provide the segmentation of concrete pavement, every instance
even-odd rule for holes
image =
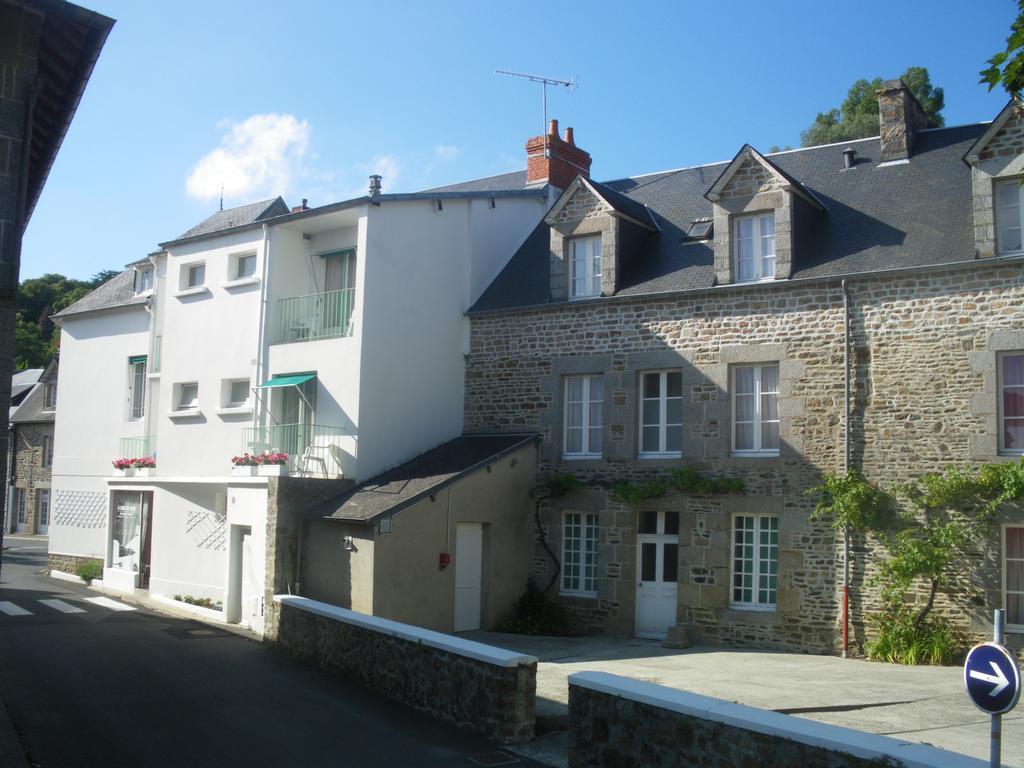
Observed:
[[[966,696],[960,667],[912,667],[824,656],[710,648],[667,650],[654,641],[595,638],[539,638],[488,632],[471,632],[461,636],[539,657],[537,690],[539,726],[546,721],[549,726],[567,713],[567,676],[583,670],[603,671],[714,697],[854,729],[924,743],[988,760],[990,718],[975,707]],[[1003,766],[1024,768],[1024,703],[1003,718]],[[536,759],[559,766],[559,736],[548,736],[527,753]]]

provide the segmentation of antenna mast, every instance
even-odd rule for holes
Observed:
[[[543,122],[542,135],[544,139],[544,156],[549,158],[548,141],[547,94],[547,86],[552,85],[564,87],[570,92],[574,91],[579,83],[576,77],[568,80],[548,77],[527,73],[499,69],[495,72],[499,74],[523,78],[542,85],[543,113]]]

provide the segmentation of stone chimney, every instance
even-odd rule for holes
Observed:
[[[927,119],[923,109],[918,101],[901,79],[884,81],[877,91],[879,106],[881,146],[881,162],[909,159],[911,153],[916,133],[927,126]]]
[[[547,136],[535,136],[526,141],[527,161],[527,185],[549,184],[560,189],[565,189],[578,174],[589,178],[592,159],[589,153],[577,147],[574,142],[573,127],[566,128],[564,139],[559,136],[557,119],[551,119]]]

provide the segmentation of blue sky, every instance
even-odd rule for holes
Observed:
[[[795,145],[817,112],[839,105],[852,82],[861,77],[896,77],[909,66],[925,66],[945,93],[948,126],[993,119],[1007,98],[977,83],[984,61],[1002,47],[1017,8],[1010,0],[833,3],[781,2],[766,16],[764,2],[460,2],[325,2],[78,0],[116,21],[24,238],[22,278],[57,272],[81,279],[139,258],[215,211],[222,182],[226,207],[281,194],[291,206],[305,196],[313,207],[364,193],[369,173],[382,173],[384,192],[409,191],[525,167],[524,141],[542,130],[540,86],[494,74],[497,67],[579,79],[577,91],[549,90],[549,115],[574,129],[577,144],[592,153],[594,178],[610,179],[730,158],[745,141],[766,152],[771,145]]]

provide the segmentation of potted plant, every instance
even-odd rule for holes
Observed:
[[[134,474],[138,477],[148,477],[155,473],[156,465],[156,460],[152,457],[140,457],[132,460],[134,467]]]
[[[245,452],[243,455],[231,457],[232,467],[231,473],[233,476],[251,477],[257,475],[257,463],[256,456]]]
[[[258,474],[262,476],[284,476],[288,474],[288,454],[281,452],[266,452],[256,457]]]
[[[129,458],[119,458],[112,462],[115,471],[115,475],[128,476],[134,476],[134,469],[133,460]]]

